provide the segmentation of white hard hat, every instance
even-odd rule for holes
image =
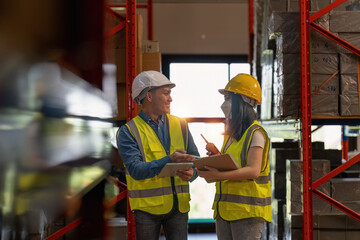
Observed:
[[[171,88],[175,87],[175,84],[171,82],[168,78],[161,73],[156,71],[144,71],[137,75],[133,82],[132,87],[132,97],[135,102],[139,105],[142,99],[144,99],[148,91],[154,88],[160,87],[163,86],[168,86]]]

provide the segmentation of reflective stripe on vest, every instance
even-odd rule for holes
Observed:
[[[133,198],[150,197],[160,196],[168,194],[172,194],[172,188],[170,185],[169,187],[157,188],[142,190],[133,190],[129,191],[129,197]],[[188,185],[186,186],[175,186],[175,189],[178,194],[181,193],[189,193],[189,187]]]
[[[267,221],[271,221],[271,198],[270,175],[270,170],[268,156],[269,144],[269,139],[265,131],[257,121],[253,121],[255,122],[247,129],[242,137],[239,141],[234,140],[226,150],[224,148],[228,139],[228,136],[224,141],[222,152],[227,153],[231,152],[234,157],[241,167],[245,167],[247,163],[247,156],[253,135],[256,130],[260,130],[264,135],[266,140],[263,152],[262,166],[260,176],[256,179],[252,179],[237,181],[233,181],[227,180],[216,183],[216,193],[213,206],[215,218],[219,214],[224,219],[230,221],[253,217],[260,217]]]
[[[130,206],[132,210],[140,210],[155,214],[166,214],[173,208],[173,192],[170,177],[161,178],[157,176],[148,179],[140,180],[133,179],[126,169],[126,177],[128,185]],[[132,135],[136,141],[143,157],[143,161],[148,162],[159,159],[167,155],[165,150],[155,132],[141,117],[137,116],[126,124]],[[188,142],[187,126],[185,121],[172,115],[166,115],[166,121],[168,121],[170,141],[170,155],[177,150],[186,150]],[[189,202],[190,198],[188,182],[182,181],[179,177],[174,176],[175,190],[179,201],[179,212],[186,212],[190,210]]]

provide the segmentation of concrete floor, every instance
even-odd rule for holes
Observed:
[[[217,238],[216,233],[190,233],[192,234],[188,234],[188,240],[217,240]],[[165,236],[162,236],[158,239],[160,240],[164,240],[166,239]]]

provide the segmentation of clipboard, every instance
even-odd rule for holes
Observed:
[[[239,169],[240,167],[239,165],[233,157],[231,153],[226,153],[228,154],[214,155],[207,157],[198,158],[193,160],[194,165],[200,170],[204,169],[204,165],[215,168],[221,171],[223,171]]]
[[[160,177],[166,177],[175,176],[174,172],[178,170],[188,170],[192,168],[193,164],[192,162],[182,162],[180,163],[167,163],[162,169],[158,175]]]

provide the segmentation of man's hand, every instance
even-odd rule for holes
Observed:
[[[175,151],[172,155],[171,153],[170,158],[171,162],[187,162],[192,161],[195,157],[191,155],[187,154],[186,155],[186,151],[181,150],[177,150],[179,151]]]
[[[184,181],[189,181],[192,177],[194,172],[192,168],[188,169],[190,170],[178,170],[174,173],[178,176]]]

